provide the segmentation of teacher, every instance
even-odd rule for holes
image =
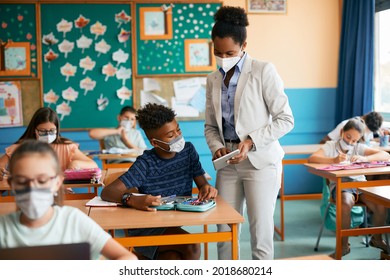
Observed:
[[[236,149],[240,150],[239,154],[229,160],[229,165],[217,171],[216,187],[223,198],[242,215],[246,207],[249,220],[251,241],[252,259],[270,260],[274,258],[273,238],[274,232],[274,213],[278,192],[281,186],[282,160],[284,152],[277,140],[293,129],[294,121],[288,98],[284,92],[283,82],[272,64],[258,61],[252,58],[245,52],[248,21],[244,8],[224,6],[219,9],[214,16],[215,23],[211,33],[214,49],[214,53],[219,69],[207,76],[205,136],[214,160]],[[227,259],[231,257],[231,243],[218,243],[218,259]],[[229,231],[228,225],[218,225],[218,232]]]

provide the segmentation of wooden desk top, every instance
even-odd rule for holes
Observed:
[[[390,208],[390,186],[381,186],[379,187],[367,187],[359,188],[360,191],[367,196],[367,198],[388,208]]]
[[[216,201],[218,206],[205,212],[189,212],[172,210],[151,212],[138,210],[130,208],[116,207],[91,207],[90,215],[89,216],[99,224],[103,229],[108,230],[112,229],[139,228],[166,227],[176,227],[190,225],[226,224],[239,223],[244,222],[244,218],[221,198],[217,197]]]
[[[97,157],[102,160],[114,159],[118,159],[135,158],[137,157],[141,154],[137,153],[129,153],[125,154],[98,154]]]
[[[336,179],[334,178],[345,177],[363,175],[374,175],[389,174],[390,172],[390,166],[383,167],[367,168],[356,169],[348,170],[340,170],[334,171],[324,170],[320,170],[317,168],[321,168],[331,165],[329,164],[306,163],[304,165],[308,168],[309,172],[323,177]]]
[[[109,185],[111,183],[115,180],[125,172],[129,169],[127,168],[110,168],[106,170],[106,172],[105,177],[103,182],[105,186]]]
[[[88,215],[90,207],[86,207],[85,204],[90,200],[66,200],[65,202],[64,200],[64,205],[71,206],[79,209],[83,212]],[[10,213],[16,211],[16,206],[15,202],[4,202],[0,203],[0,215],[2,215]]]

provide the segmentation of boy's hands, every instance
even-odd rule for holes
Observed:
[[[212,185],[206,184],[199,189],[198,199],[202,201],[204,200],[215,199],[218,193],[218,190],[211,186]]]
[[[161,196],[144,195],[140,196],[132,195],[129,201],[128,205],[133,208],[138,210],[149,211],[156,211],[157,209],[149,207],[150,206],[157,206],[161,204],[160,200]]]

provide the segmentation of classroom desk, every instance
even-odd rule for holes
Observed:
[[[209,232],[186,234],[165,235],[153,236],[142,236],[124,237],[116,238],[116,240],[126,247],[135,246],[150,246],[176,244],[186,244],[210,242],[226,242],[230,241],[232,244],[232,259],[238,259],[238,224],[244,222],[244,218],[220,197],[215,198],[217,203],[216,207],[205,212],[164,211],[160,211],[152,212],[136,210],[131,208],[115,207],[92,207],[89,216],[99,224],[103,229],[107,230],[145,228],[162,227],[174,227],[219,224],[229,224],[232,230],[228,232]]]
[[[286,156],[299,156],[299,158],[284,158],[282,162],[283,166],[288,165],[298,165],[302,164],[307,163],[307,157],[322,147],[322,144],[307,144],[303,145],[288,145],[282,146]],[[282,175],[282,180],[281,187],[279,192],[280,208],[280,229],[275,224],[275,231],[280,237],[281,241],[284,241],[285,236],[284,217],[284,202],[288,200],[318,199],[321,199],[321,194],[305,194],[285,195],[284,190],[284,171]]]
[[[390,186],[381,186],[379,187],[367,187],[359,188],[359,189],[367,198],[368,199],[378,204],[380,204],[388,208],[390,208]]]
[[[326,166],[330,164],[320,164],[306,163],[305,165],[310,173],[317,175],[332,181],[336,182],[336,259],[341,259],[342,249],[342,237],[347,236],[352,236],[385,233],[390,233],[390,226],[378,227],[347,229],[342,229],[341,224],[342,215],[341,204],[341,193],[342,189],[367,187],[384,186],[390,185],[390,179],[382,180],[376,180],[360,182],[342,182],[342,177],[362,175],[375,175],[390,174],[390,166],[374,168],[369,168],[349,170],[328,171],[324,170],[317,169]]]
[[[65,194],[64,197],[65,200],[72,199],[90,199],[98,195],[98,192],[99,188],[104,186],[103,182],[106,174],[106,170],[102,170],[102,175],[99,183],[90,183],[74,184],[68,183],[63,185],[65,189],[66,188],[88,188],[90,192],[86,193],[83,193]],[[0,202],[4,202],[13,201],[13,196],[10,195],[9,190],[10,192],[10,187],[8,184],[7,180],[4,180],[0,181],[0,191],[6,191],[8,192],[8,196],[4,196],[0,195]],[[90,190],[93,189],[93,191]]]

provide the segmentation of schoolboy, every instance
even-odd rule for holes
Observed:
[[[194,181],[199,190],[198,199],[203,200],[215,198],[218,191],[207,183],[204,171],[199,160],[199,156],[192,143],[184,141],[179,125],[176,120],[174,111],[164,106],[155,104],[147,104],[137,111],[139,124],[148,138],[153,148],[145,151],[143,155],[139,156],[128,171],[103,189],[101,196],[104,200],[122,203],[125,206],[148,211],[157,211],[152,206],[159,206],[161,196],[177,195],[182,196],[190,196],[192,192],[192,185]],[[173,245],[154,247],[141,247],[135,248],[137,254],[149,259],[200,259],[200,244],[186,244],[184,245]],[[140,235],[179,234],[188,233],[181,228],[161,228],[129,230],[130,235]],[[136,192],[148,194],[144,196],[136,196],[131,194]]]

